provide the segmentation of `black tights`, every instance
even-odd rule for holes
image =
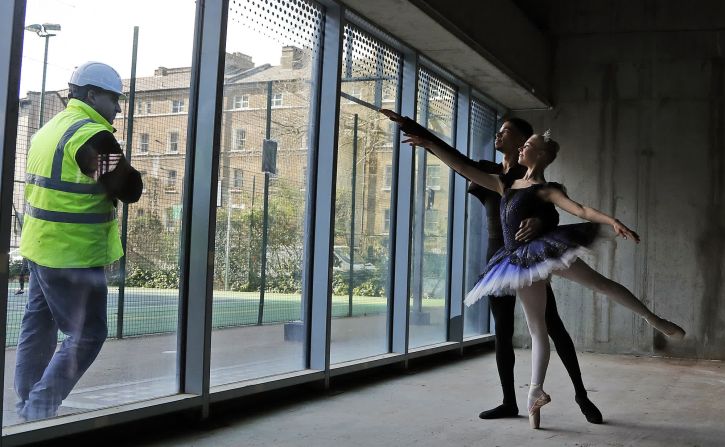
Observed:
[[[490,297],[490,305],[495,323],[495,345],[497,366],[503,391],[503,404],[516,405],[514,383],[514,366],[515,360],[512,340],[514,331],[514,316],[515,296],[510,296]],[[586,396],[586,391],[584,387],[573,341],[563,324],[557,310],[555,298],[551,286],[547,285],[546,323],[549,335],[553,341],[557,352],[573,383],[577,396]]]

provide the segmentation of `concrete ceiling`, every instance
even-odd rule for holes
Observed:
[[[378,0],[340,0],[345,5],[404,43],[422,54],[506,108],[511,109],[534,109],[550,106],[549,95],[550,51],[547,37],[521,11],[511,0],[489,0],[482,2],[474,0]]]

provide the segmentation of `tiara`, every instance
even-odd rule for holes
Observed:
[[[552,140],[552,134],[551,129],[547,129],[542,135],[545,142],[548,143]]]

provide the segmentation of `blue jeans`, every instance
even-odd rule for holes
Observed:
[[[29,260],[30,279],[28,286],[28,301],[22,321],[16,355],[15,389],[20,401],[16,404],[17,414],[26,420],[34,420],[55,416],[60,405],[97,356],[107,336],[107,284],[103,267],[85,268],[51,268],[40,266]],[[56,353],[58,329],[67,336]]]

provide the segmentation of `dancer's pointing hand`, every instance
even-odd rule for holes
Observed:
[[[620,220],[616,220],[612,225],[616,234],[617,235],[622,237],[625,239],[631,239],[638,243],[640,242],[640,238],[638,234],[630,229],[619,221]]]

